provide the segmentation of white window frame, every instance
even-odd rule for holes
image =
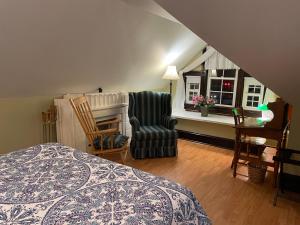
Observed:
[[[194,93],[196,93],[196,95],[200,95],[201,83],[201,76],[186,76],[186,96],[185,94],[186,98],[186,103],[190,104],[194,104],[193,103],[189,98],[190,96],[189,94],[191,90]],[[200,85],[198,87],[200,88],[196,89],[190,89],[190,84],[196,84]]]
[[[207,92],[207,96],[210,96],[211,90],[210,91],[211,85],[211,80],[222,80],[222,83],[224,79],[225,80],[234,80],[234,85],[233,92],[228,92],[224,91],[224,92],[222,91],[223,85],[223,83],[221,85],[221,91],[219,91],[222,95],[222,93],[232,93],[233,95],[233,100],[231,105],[219,104],[215,104],[216,106],[229,107],[231,107],[230,108],[235,106],[236,98],[236,93],[238,77],[238,69],[236,69],[235,77],[227,77],[221,76],[223,77],[212,76],[212,70],[208,70]]]
[[[257,111],[258,110],[257,107],[253,107],[247,106],[248,96],[259,97],[258,105],[263,103],[264,87],[265,86],[254,78],[252,77],[245,77],[244,79],[243,96],[242,105],[244,109]],[[248,92],[249,88],[250,85],[259,86],[257,85],[261,86],[261,90],[260,93],[250,93]]]

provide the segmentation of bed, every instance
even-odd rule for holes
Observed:
[[[181,185],[136,169],[103,159],[60,144],[39,145],[0,156],[0,224],[15,224],[26,225],[39,224],[50,225],[71,224],[92,225],[103,224],[107,225],[126,224],[158,224],[162,225],[169,224],[196,224],[207,225],[211,223],[205,212],[191,191]]]

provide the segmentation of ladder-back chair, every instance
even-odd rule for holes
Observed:
[[[119,130],[119,126],[120,120],[117,118],[110,120],[96,123],[96,121],[93,115],[89,104],[85,96],[74,98],[69,100],[81,125],[86,135],[90,149],[89,153],[96,155],[101,155],[115,153],[120,153],[123,163],[124,163],[127,155],[128,147],[128,137],[120,134]]]
[[[234,174],[236,173],[237,165],[238,162],[241,155],[241,148],[243,145],[246,146],[246,155],[248,158],[251,152],[251,146],[256,146],[258,150],[257,154],[258,158],[260,158],[263,152],[265,147],[266,140],[265,138],[248,136],[242,135],[244,136],[241,136],[239,142],[240,140],[239,148],[234,147],[236,152],[237,150],[237,155],[236,153],[237,159],[233,158],[231,166],[234,170]],[[235,124],[235,126],[239,125],[245,121],[244,112],[243,107],[238,107],[240,108],[233,108],[232,111],[233,116]]]

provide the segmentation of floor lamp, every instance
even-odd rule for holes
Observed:
[[[172,81],[174,80],[178,80],[179,78],[179,76],[176,69],[176,66],[168,66],[166,71],[162,78],[163,79],[169,80],[170,82],[170,94],[172,97]]]

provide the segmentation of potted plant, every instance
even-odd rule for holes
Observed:
[[[215,102],[213,98],[205,97],[201,95],[195,95],[197,96],[193,96],[192,100],[194,105],[194,108],[199,110],[200,109],[202,118],[203,117],[207,117],[208,115],[209,108],[214,106],[215,104]]]

